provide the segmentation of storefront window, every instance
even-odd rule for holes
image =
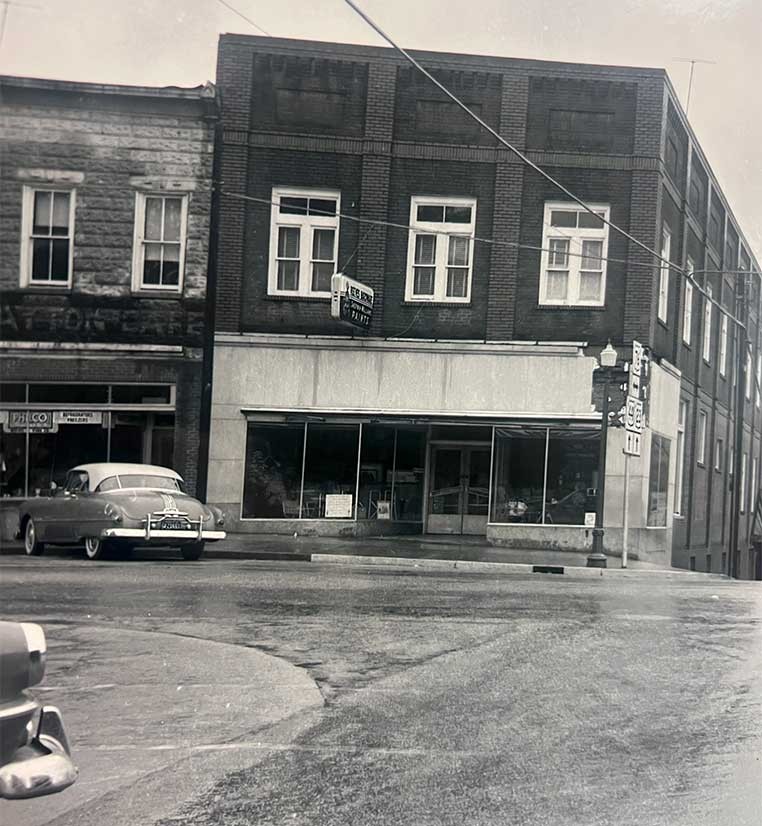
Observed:
[[[510,430],[497,428],[495,432],[495,453],[493,479],[492,521],[501,523],[522,522],[541,522],[545,455],[547,436],[547,428]]]
[[[60,424],[57,432],[40,434],[29,433],[29,497],[49,494],[52,482],[62,488],[68,469],[79,464],[105,461],[107,453],[107,431],[99,424],[82,425],[78,424]]]
[[[422,521],[423,510],[426,434],[424,430],[397,427],[396,455],[394,476],[393,519],[405,521]],[[391,480],[387,472],[387,481]]]
[[[596,511],[596,489],[599,446],[599,435],[597,431],[549,430],[545,517],[545,524],[585,525],[585,513]]]
[[[358,511],[358,519],[391,519],[396,510],[392,497],[391,482],[394,465],[395,443],[395,427],[391,426],[369,424],[363,426],[361,454]]]
[[[586,513],[595,511],[595,495],[599,442],[598,431],[537,428],[498,428],[495,432],[495,449],[491,520],[496,523],[539,523],[565,525],[584,525]]]
[[[299,518],[299,512],[304,436],[304,424],[284,425],[250,422],[247,430],[246,463],[242,514],[243,518]]]
[[[108,385],[82,384],[70,383],[66,384],[29,384],[29,403],[66,404],[78,405],[87,404],[104,404],[108,402]]]
[[[3,432],[0,436],[0,494],[4,497],[21,497],[25,495],[26,473],[26,437],[24,433],[7,433]]]
[[[303,518],[324,518],[327,514],[334,517],[353,518],[356,493],[359,425],[341,425],[309,423],[307,427],[307,444],[305,462],[303,503],[302,514]],[[348,497],[352,499],[337,500],[337,496]]]
[[[670,451],[670,440],[653,432],[651,442],[649,485],[649,498],[647,520],[647,527],[667,527],[667,500]]]

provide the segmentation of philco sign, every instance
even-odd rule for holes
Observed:
[[[374,299],[374,293],[373,289],[340,273],[333,275],[331,279],[331,317],[351,325],[365,329],[369,328],[371,322]]]
[[[9,411],[8,428],[10,432],[25,432],[28,430],[33,433],[44,433],[54,431],[53,413],[50,411],[37,411],[15,410]]]

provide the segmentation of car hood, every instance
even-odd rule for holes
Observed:
[[[180,513],[192,520],[198,520],[200,516],[206,519],[210,516],[210,511],[195,498],[185,493],[164,491],[149,489],[124,489],[107,492],[103,494],[104,499],[120,507],[130,518],[141,519],[148,513],[154,514],[159,513],[170,515]]]

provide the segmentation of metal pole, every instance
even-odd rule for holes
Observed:
[[[598,470],[598,483],[596,517],[596,522],[593,534],[592,552],[587,558],[587,567],[595,567],[606,568],[607,564],[603,543],[604,529],[603,529],[607,440],[609,403],[608,396],[608,374],[607,371],[604,375],[602,414]]]
[[[624,491],[623,514],[623,543],[621,568],[627,568],[628,556],[628,538],[629,516],[629,501],[630,467],[629,469],[630,458],[630,454],[625,454],[624,463]]]

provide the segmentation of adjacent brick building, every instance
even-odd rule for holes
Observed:
[[[587,212],[496,141],[391,49],[226,35],[220,39],[217,80],[222,108],[220,238],[208,499],[226,507],[240,530],[345,533],[409,531],[485,534],[490,541],[516,547],[589,548],[597,493],[601,393],[594,378],[598,355],[610,339],[625,363],[635,339],[650,349],[648,416],[641,456],[630,461],[630,549],[643,558],[716,571],[727,569],[731,499],[730,470],[718,439],[733,440],[733,322],[722,322],[719,307],[706,302],[703,289],[736,314],[735,287],[746,284],[753,366],[758,360],[759,269],[662,70],[419,52],[415,56],[492,127],[589,206]],[[738,571],[753,575],[748,516],[759,480],[759,414],[753,391],[745,406],[746,436],[736,470],[745,474]],[[375,290],[370,329],[351,329],[330,316],[331,275],[338,270]],[[606,476],[605,543],[613,552],[622,547],[623,429],[610,428]],[[612,228],[608,221],[695,275],[692,284]]]
[[[113,86],[1,76],[0,265],[0,421],[2,425],[2,496],[8,498],[45,493],[75,463],[110,459],[171,465],[184,475],[192,492],[199,476],[199,437],[214,135],[217,116],[215,89],[210,85],[190,89]]]

